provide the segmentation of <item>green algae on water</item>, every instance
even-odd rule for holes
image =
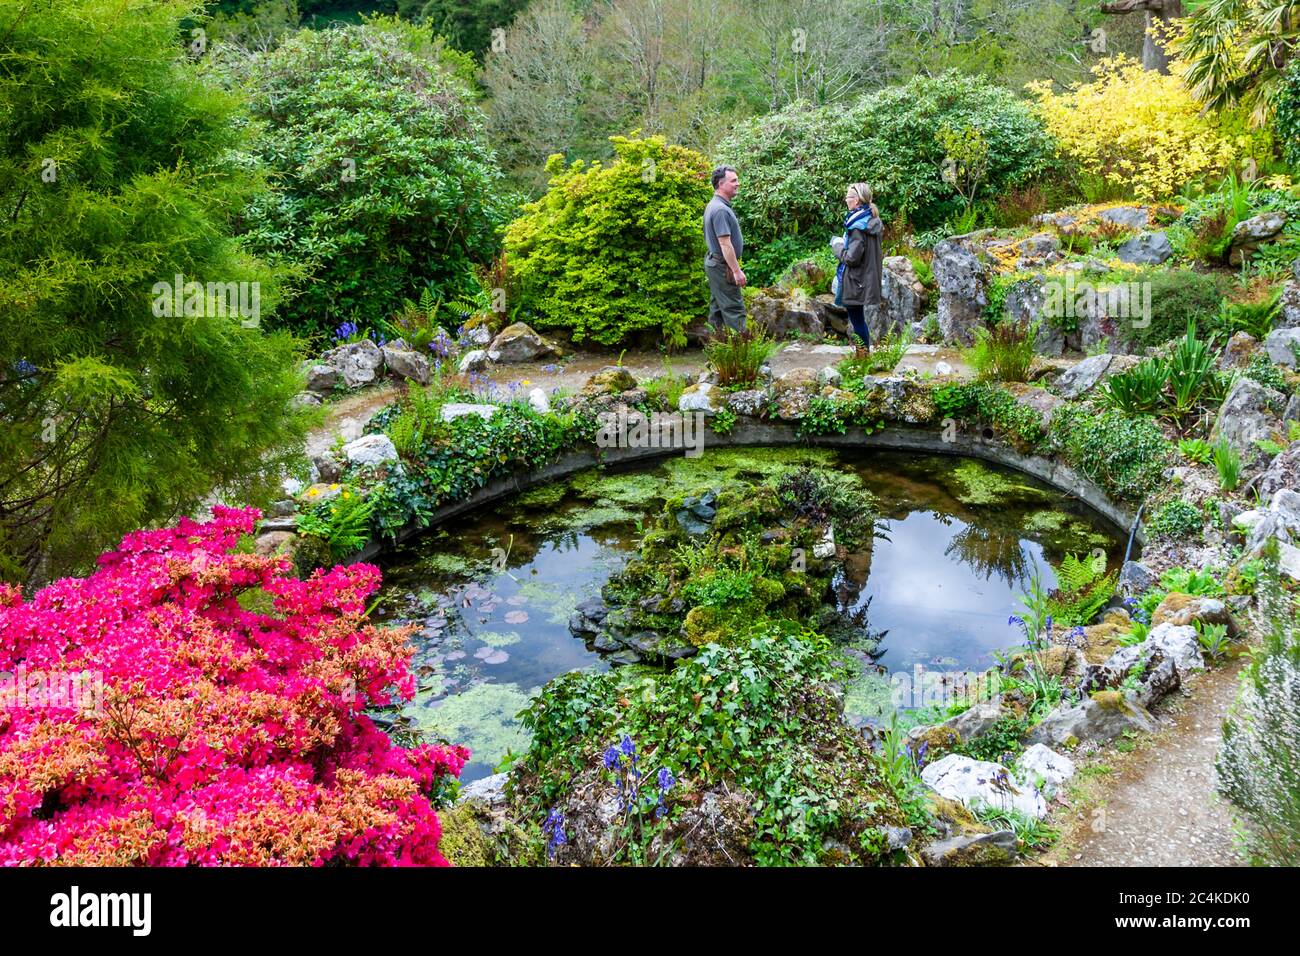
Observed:
[[[996,470],[981,462],[971,459],[965,459],[948,473],[939,475],[950,485],[950,489],[959,501],[969,506],[1000,505],[1018,501],[1040,501],[1048,499],[1047,493],[1041,489]]]
[[[531,694],[522,692],[514,683],[489,684],[483,683],[448,698],[436,707],[421,704],[421,698],[427,699],[423,691],[402,712],[415,721],[420,730],[429,735],[469,747],[474,761],[495,767],[508,751],[520,752],[528,748],[530,736],[515,717],[529,702]]]
[[[471,634],[474,639],[495,648],[503,648],[517,643],[523,639],[517,631],[481,631]]]

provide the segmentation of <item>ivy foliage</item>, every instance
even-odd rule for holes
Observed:
[[[662,137],[611,137],[616,157],[611,164],[575,162],[567,167],[559,154],[548,159],[549,188],[542,198],[525,206],[506,232],[506,250],[535,324],[570,329],[576,342],[590,339],[607,346],[621,343],[636,331],[657,330],[670,344],[683,345],[686,324],[705,315],[708,293],[702,269],[704,250],[701,215],[712,194],[707,160],[699,152],[666,144]]]
[[[755,628],[735,647],[711,645],[667,673],[650,677],[635,669],[617,669],[608,673],[573,672],[551,681],[520,716],[532,734],[531,747],[521,760],[515,791],[525,808],[537,815],[566,798],[574,784],[590,775],[592,758],[611,742],[629,736],[648,761],[646,771],[661,766],[670,770],[684,795],[675,796],[662,822],[643,836],[647,841],[672,823],[700,793],[724,785],[739,788],[751,797],[752,817],[748,850],[758,866],[826,863],[837,841],[852,863],[877,863],[888,856],[881,827],[903,822],[896,798],[860,735],[842,721],[830,684],[838,675],[828,640],[811,632],[793,632],[770,623]]]

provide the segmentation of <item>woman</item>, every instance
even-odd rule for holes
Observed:
[[[864,183],[854,183],[847,188],[845,199],[848,210],[844,223],[845,235],[832,240],[831,244],[840,262],[837,269],[838,301],[846,309],[854,332],[862,342],[855,352],[856,357],[865,357],[870,351],[870,334],[867,316],[874,314],[881,301],[883,223],[874,204],[871,187]]]

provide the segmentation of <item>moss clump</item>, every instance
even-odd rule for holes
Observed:
[[[962,743],[960,734],[950,727],[942,725],[934,725],[924,729],[913,738],[917,747],[923,744],[927,746],[926,760],[931,762],[941,756],[952,751]]]
[[[978,461],[966,459],[944,476],[950,480],[950,490],[959,501],[969,506],[1003,505],[1013,501],[1044,500],[1048,497],[1046,492],[1011,476],[1000,472]]]
[[[490,813],[480,802],[471,800],[437,812],[442,830],[438,849],[452,865],[461,867],[540,866],[546,865],[545,840],[537,826],[521,826],[499,814]]]
[[[1118,711],[1124,713],[1132,713],[1133,709],[1123,694],[1116,690],[1093,691],[1089,697],[1104,709]]]
[[[543,510],[554,508],[565,498],[568,490],[563,483],[552,483],[535,486],[523,492],[514,499],[516,503],[524,508]]]
[[[1100,624],[1084,628],[1086,644],[1083,651],[1086,660],[1091,664],[1103,663],[1121,646],[1120,640],[1130,629],[1128,623],[1120,624],[1111,619]]]
[[[928,811],[932,817],[945,822],[953,829],[965,834],[982,834],[992,832],[989,827],[982,823],[962,804],[958,801],[930,793],[926,798]]]
[[[462,804],[439,812],[441,831],[439,850],[452,865],[463,867],[485,867],[497,864],[495,851],[480,827],[476,810],[471,804]]]
[[[1091,527],[1085,520],[1062,511],[1044,510],[1035,512],[1025,520],[1023,528],[1026,533],[1046,539],[1051,547],[1065,552],[1079,552],[1098,547],[1107,548],[1111,543],[1107,536]]]

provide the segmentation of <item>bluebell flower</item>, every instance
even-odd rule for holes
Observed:
[[[350,338],[356,334],[358,329],[355,323],[348,321],[339,325],[335,330],[334,337],[336,341],[342,341]]]
[[[32,376],[37,372],[37,368],[32,363],[25,359],[21,359],[14,364],[14,369],[20,377],[26,378]]]
[[[553,859],[559,847],[567,843],[567,835],[563,828],[564,818],[562,813],[557,809],[553,808],[549,813],[542,827],[543,834],[547,839],[547,849],[548,857]]]
[[[630,736],[624,735],[620,744],[620,748],[622,753],[630,757],[635,757],[636,750],[635,745]]]
[[[658,772],[657,777],[657,781],[659,789],[665,792],[672,788],[675,783],[675,779],[671,772],[666,768],[661,768]]]
[[[622,760],[622,756],[616,747],[610,747],[605,751],[603,759],[605,769],[612,770],[618,767]]]

